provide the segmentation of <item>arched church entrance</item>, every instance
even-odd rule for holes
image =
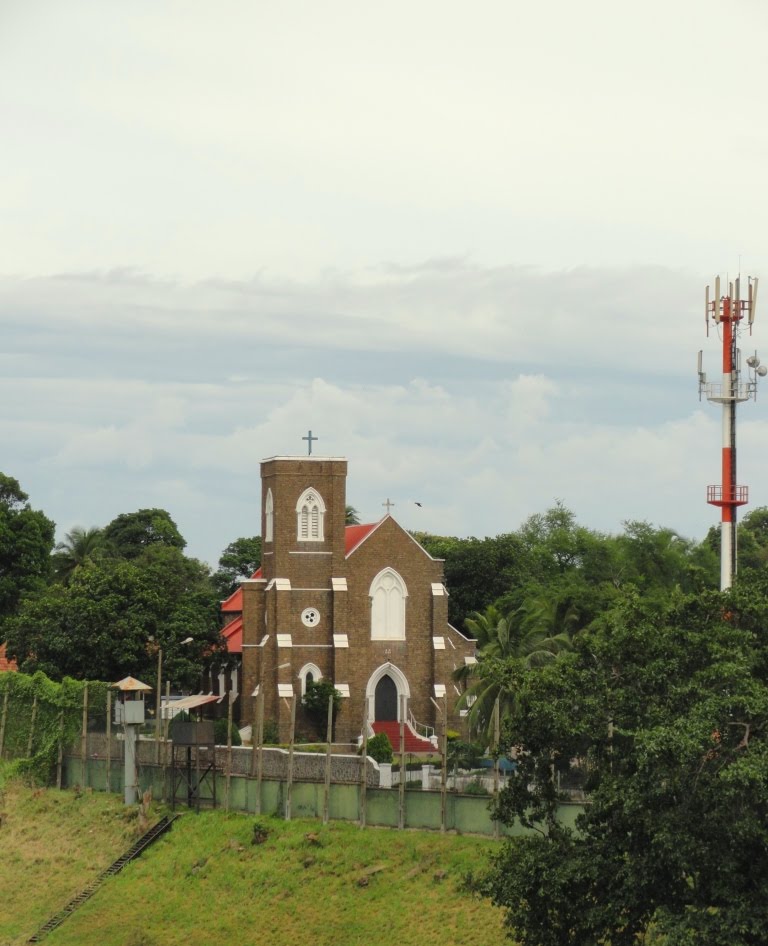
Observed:
[[[369,721],[399,721],[401,709],[401,697],[405,697],[407,702],[410,698],[410,689],[407,678],[399,668],[390,662],[386,662],[378,667],[370,676],[366,685],[367,712]]]
[[[375,689],[374,710],[374,717],[376,721],[397,721],[398,717],[398,690],[393,678],[386,673],[378,682]]]

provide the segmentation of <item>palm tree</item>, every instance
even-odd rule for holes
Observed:
[[[103,536],[103,530],[97,527],[87,528],[75,526],[71,531],[65,534],[64,540],[56,545],[52,559],[54,577],[64,584],[68,584],[72,576],[78,568],[107,554],[108,548]]]
[[[525,669],[543,665],[554,660],[559,653],[571,647],[570,636],[565,629],[556,630],[550,620],[552,614],[548,612],[542,599],[531,599],[515,611],[505,614],[492,604],[483,612],[473,612],[465,621],[465,628],[477,641],[477,661],[458,668],[454,673],[454,679],[465,684],[466,688],[458,702],[459,708],[467,708],[470,728],[479,730],[490,742],[493,738],[494,705],[499,701],[499,716],[502,721],[511,715],[516,695],[507,679],[508,672],[515,663]]]
[[[354,507],[350,505],[346,505],[345,510],[345,525],[355,525],[360,524],[360,518],[358,510]]]
[[[537,640],[537,652],[532,651],[528,658],[530,667],[551,661],[552,655],[571,648],[571,638],[578,629],[580,614],[572,599],[568,597],[560,599],[542,595],[527,598],[519,609],[521,627],[531,644]]]

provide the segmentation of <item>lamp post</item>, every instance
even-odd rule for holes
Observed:
[[[162,647],[158,646],[157,680],[156,687],[156,706],[155,729],[155,764],[159,764],[160,754],[161,713],[161,693],[163,652]],[[193,638],[189,636],[180,642],[182,646],[193,642]]]
[[[161,712],[161,691],[162,669],[162,660],[163,654],[162,647],[158,647],[158,658],[156,688],[156,706],[155,729],[155,765],[159,764],[160,752]]]

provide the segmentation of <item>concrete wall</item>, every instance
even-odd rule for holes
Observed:
[[[326,753],[304,753],[294,750],[293,776],[295,780],[325,782]],[[331,758],[331,780],[335,783],[358,783],[361,778],[361,758],[355,755],[333,754]],[[273,779],[288,779],[288,750],[276,747],[263,747],[263,777]],[[232,747],[231,773],[239,775],[249,775],[252,770],[252,747]],[[156,757],[155,740],[141,738],[137,744],[137,757],[140,765],[153,765]],[[107,749],[106,735],[100,733],[90,733],[88,737],[88,757],[102,759],[106,757]],[[369,757],[366,761],[366,780],[368,785],[377,787],[380,783],[379,765]],[[113,760],[121,760],[123,741],[113,737],[110,746],[110,755]],[[216,747],[216,765],[219,770],[225,769],[227,764],[227,747]],[[170,766],[171,743],[160,743],[161,761],[166,750]],[[185,749],[176,747],[177,765],[186,759]],[[206,749],[201,749],[201,766],[207,765],[210,757]],[[194,761],[194,749],[191,755]]]
[[[257,805],[258,780],[244,775],[233,775],[229,781],[229,809],[284,817],[288,795],[288,783],[282,779],[264,778],[261,784],[260,805]],[[446,793],[445,830],[493,836],[497,829],[491,818],[489,797]],[[81,759],[70,756],[64,759],[63,783],[65,787],[79,786],[122,793],[123,767],[114,760],[111,765],[110,783],[107,787],[106,759],[88,758],[84,773]],[[405,828],[440,830],[442,801],[439,791],[406,790],[405,794]],[[396,789],[368,788],[365,795],[367,825],[398,828],[400,797]],[[324,805],[324,785],[320,782],[296,781],[291,788],[291,818],[322,818]],[[331,820],[359,821],[361,800],[360,785],[339,783],[329,786],[329,816]],[[163,767],[143,762],[140,768],[139,784],[142,791],[152,788],[153,798],[169,800],[170,778],[168,771],[163,777]],[[583,805],[561,804],[558,818],[572,828]],[[216,806],[224,807],[227,795],[227,777],[219,772],[216,776]],[[502,825],[499,833],[510,836],[528,833],[518,825],[508,828]]]

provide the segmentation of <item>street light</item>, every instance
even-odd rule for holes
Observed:
[[[163,654],[162,647],[158,647],[158,660],[156,690],[156,711],[155,734],[155,763],[159,765],[160,755],[161,708],[161,701],[162,681],[161,677],[162,673],[162,662]],[[193,642],[193,638],[189,636],[179,643],[184,646]]]

